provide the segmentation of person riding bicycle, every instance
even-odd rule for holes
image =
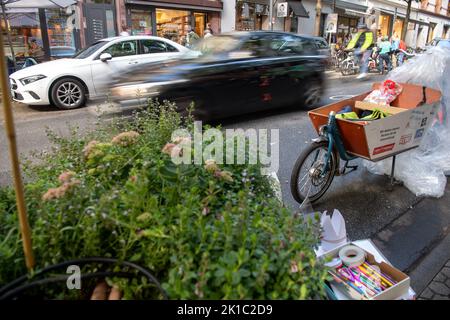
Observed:
[[[381,44],[380,42],[379,62],[379,66],[378,66],[380,74],[384,74],[384,62],[386,65],[389,73],[392,67],[391,56],[390,57],[391,49],[391,41],[390,43],[388,36],[383,36]]]
[[[374,45],[374,36],[372,31],[368,29],[367,24],[358,24],[358,31],[354,37],[350,41],[346,48],[347,51],[354,50],[355,55],[358,59],[360,64],[360,75],[356,78],[359,79],[366,77],[368,69],[368,59],[372,52],[372,48]]]

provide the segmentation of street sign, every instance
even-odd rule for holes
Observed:
[[[337,31],[338,18],[338,14],[336,13],[331,13],[327,15],[326,22],[326,33],[336,33]]]
[[[287,17],[288,15],[288,4],[287,2],[277,3],[277,17]]]

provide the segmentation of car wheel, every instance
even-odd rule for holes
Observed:
[[[86,100],[86,90],[83,84],[78,80],[70,78],[63,78],[65,79],[58,80],[53,86],[51,90],[51,96],[53,104],[60,109],[73,109],[78,108],[84,105]]]
[[[323,92],[323,88],[320,81],[316,79],[312,79],[307,86],[306,90],[304,91],[303,98],[303,104],[306,109],[311,109],[318,105],[320,103],[322,94]]]

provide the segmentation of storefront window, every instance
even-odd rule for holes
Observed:
[[[65,10],[59,9],[46,9],[46,20],[47,24],[48,34],[50,49],[50,56],[53,58],[57,58],[70,57],[74,55],[76,51],[74,32],[73,23],[71,22],[74,18],[71,14],[67,14]]]
[[[195,32],[201,37],[205,36],[204,35],[204,31],[206,24],[206,14],[204,13],[194,13],[195,23]]]
[[[1,21],[2,31],[6,40],[6,30],[8,30],[11,36],[12,46],[18,65],[24,62],[27,57],[32,57],[41,62],[45,55],[44,54],[38,11],[32,9],[28,12],[21,12],[15,13],[10,11],[7,15],[8,24],[5,26],[3,18]],[[12,54],[9,45],[5,45],[4,51],[7,56],[12,57]]]
[[[378,29],[380,30],[382,36],[389,36],[390,26],[391,20],[391,16],[387,15],[380,14],[379,19],[379,25]]]
[[[403,19],[399,19],[397,18],[394,23],[393,28],[393,35],[397,37],[398,38],[402,37],[401,36],[404,23],[404,21]]]
[[[147,10],[145,10],[131,9],[131,31],[132,35],[152,35],[152,34],[151,11]]]
[[[336,38],[336,42],[339,43],[346,43],[351,36],[355,33],[357,32],[358,18],[354,18],[342,16],[338,16],[338,24]]]
[[[156,9],[156,15],[157,35],[165,38],[169,39],[178,43],[183,43],[183,39],[186,35],[188,31],[188,28],[191,24],[191,14],[189,11],[185,11],[165,9]]]
[[[256,5],[252,3],[243,2],[239,1],[236,7],[236,30],[245,31],[256,30]]]

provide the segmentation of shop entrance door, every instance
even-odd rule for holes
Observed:
[[[88,3],[84,4],[84,14],[86,18],[86,45],[89,45],[95,42],[104,38],[116,36],[114,13],[114,6],[111,0],[111,4],[103,3],[105,4],[92,3]]]

